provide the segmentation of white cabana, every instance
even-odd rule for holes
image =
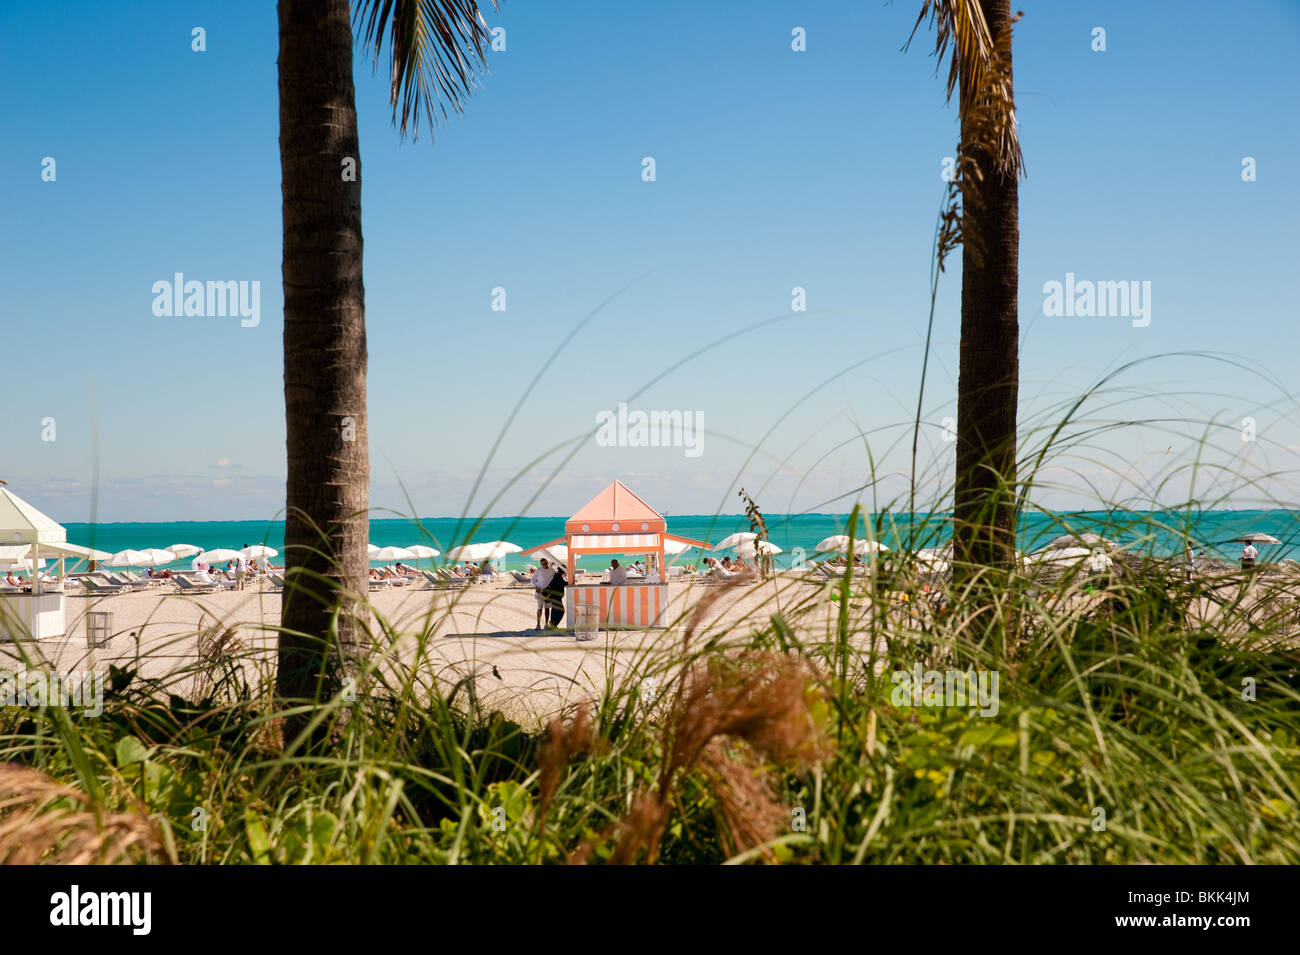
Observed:
[[[38,574],[34,574],[30,593],[0,593],[0,636],[9,639],[25,636],[35,639],[65,636],[64,592],[60,588],[47,592]],[[66,545],[66,529],[5,487],[0,487],[0,545],[30,545],[26,559],[39,568],[43,550],[49,555],[57,545]]]

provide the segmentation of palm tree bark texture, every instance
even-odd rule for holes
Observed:
[[[279,647],[278,693],[287,700],[322,699],[332,694],[366,648],[368,624],[361,609],[366,596],[369,476],[366,393],[367,352],[364,302],[359,147],[353,76],[353,38],[348,0],[279,0],[279,110],[282,183],[284,330],[283,334],[287,459],[285,551],[286,582]],[[301,717],[286,727],[286,736],[306,723]]]
[[[966,177],[962,211],[966,240],[963,247],[954,519],[955,565],[1010,568],[1015,560],[1015,503],[1018,384],[1018,171],[997,159],[987,147],[972,145],[969,156],[980,166],[981,178]],[[980,0],[995,50],[1011,24],[1009,0]],[[963,81],[961,120],[963,149],[977,137],[968,134],[970,97]],[[1010,48],[1007,42],[1006,81],[1010,88]],[[978,254],[972,254],[971,241],[978,243]]]

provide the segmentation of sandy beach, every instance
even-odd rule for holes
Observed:
[[[597,696],[606,678],[620,679],[633,672],[654,680],[656,652],[680,648],[682,629],[600,631],[594,640],[577,642],[573,630],[537,631],[535,592],[498,581],[451,591],[399,587],[369,593],[374,619],[399,636],[392,655],[407,666],[419,659],[446,689],[464,677],[473,677],[481,705],[520,717],[544,719],[558,709]],[[68,635],[39,641],[38,651],[54,669],[67,672],[138,664],[143,677],[173,678],[198,659],[199,632],[218,624],[233,630],[248,653],[246,667],[251,678],[260,667],[270,675],[282,596],[255,583],[244,591],[193,595],[177,593],[168,585],[104,597],[81,596],[72,588],[65,601]],[[766,621],[771,613],[801,608],[802,629],[811,629],[813,620],[832,621],[826,588],[787,574],[770,581],[729,586],[673,582],[670,587],[674,617],[682,619],[708,600],[693,640],[738,640],[748,636],[745,620]],[[112,637],[107,644],[91,649],[86,645],[87,613],[93,610],[112,613]],[[0,668],[20,666],[14,644],[0,644]]]
[[[470,677],[482,708],[500,710],[516,718],[543,721],[561,709],[598,696],[606,681],[633,678],[665,684],[664,661],[681,650],[684,628],[600,631],[594,640],[577,641],[573,630],[537,631],[534,591],[499,580],[452,591],[406,587],[377,590],[368,594],[379,633],[388,633],[389,657],[400,679],[414,665],[424,679],[435,676],[443,691]],[[273,672],[276,629],[280,621],[281,595],[256,582],[244,591],[194,595],[175,593],[169,584],[107,597],[80,596],[73,590],[66,599],[68,635],[39,641],[39,654],[60,672],[91,670],[106,672],[109,666],[137,666],[143,676],[169,679],[180,689],[191,681],[184,671],[199,659],[199,633],[216,625],[233,630],[246,652],[244,669],[255,687]],[[691,644],[742,642],[775,612],[796,620],[800,639],[809,643],[832,640],[838,610],[829,584],[793,574],[779,574],[766,581],[724,585],[681,582],[669,584],[675,620],[697,620]],[[1271,607],[1296,606],[1297,586],[1279,590],[1279,579],[1253,582],[1244,602],[1252,616],[1262,611],[1265,590]],[[87,613],[92,610],[112,613],[112,637],[106,645],[88,649],[86,634]],[[1221,627],[1215,616],[1223,611],[1210,600],[1200,600],[1193,609],[1193,617],[1212,629]],[[899,594],[899,633],[916,625],[919,618]],[[0,644],[0,667],[21,667],[14,644]],[[1065,598],[1077,607],[1096,598],[1075,591]],[[1224,582],[1214,593],[1228,599],[1239,584]],[[856,619],[869,604],[864,601],[851,604]]]

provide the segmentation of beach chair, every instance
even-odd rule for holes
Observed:
[[[270,592],[281,592],[286,589],[286,583],[282,575],[271,573],[265,577],[270,585]]]
[[[468,585],[471,578],[458,577],[450,571],[445,568],[438,568],[435,572],[439,589],[457,589]]]
[[[110,585],[120,587],[127,590],[139,590],[147,588],[150,582],[140,579],[134,581],[121,575],[114,573],[105,572],[100,575],[102,579],[106,580]]]
[[[217,580],[207,581],[198,581],[181,574],[177,574],[172,577],[180,593],[213,593],[222,589],[223,583]]]
[[[81,581],[83,587],[88,594],[105,596],[123,593],[130,589],[124,585],[114,584],[102,579],[98,579],[94,577],[84,577]]]
[[[529,577],[518,571],[510,570],[509,575],[511,582],[508,589],[532,588],[532,582]]]
[[[155,578],[143,578],[134,572],[129,570],[124,570],[117,576],[129,585],[142,589],[148,587],[160,585],[166,582],[166,578],[159,577]]]

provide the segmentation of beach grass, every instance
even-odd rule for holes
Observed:
[[[1165,561],[1132,558],[1102,582],[1078,570],[1015,570],[990,587],[955,588],[936,578],[926,586],[887,565],[820,583],[788,574],[742,619],[722,627],[718,611],[745,585],[709,587],[651,649],[620,651],[616,634],[592,650],[609,661],[587,698],[551,713],[528,714],[526,699],[509,715],[483,706],[479,675],[435,662],[430,650],[437,619],[399,628],[370,608],[371,655],[343,692],[328,700],[298,701],[318,723],[318,732],[287,741],[267,656],[245,645],[219,620],[199,635],[199,657],[149,679],[131,665],[112,670],[101,716],[59,706],[0,708],[0,859],[85,859],[193,863],[561,863],[565,862],[1006,863],[1300,863],[1300,675],[1294,579],[1226,570],[1189,580]],[[970,674],[966,697],[912,695],[898,674]],[[980,677],[996,677],[996,707],[974,698]],[[18,644],[28,669],[40,668],[39,644]]]

